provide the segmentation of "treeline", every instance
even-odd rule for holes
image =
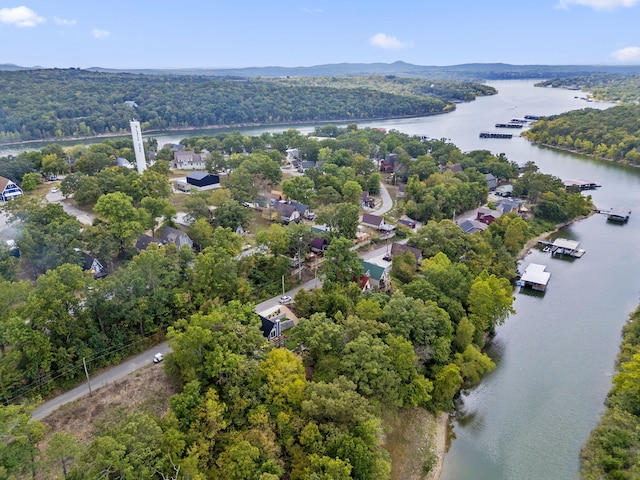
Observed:
[[[129,121],[134,117],[140,121],[143,130],[236,125],[251,123],[270,123],[343,120],[413,116],[441,113],[451,108],[450,99],[470,99],[479,94],[496,93],[491,88],[466,82],[439,82],[413,79],[408,82],[403,79],[375,77],[359,77],[356,88],[346,88],[350,80],[302,81],[226,78],[222,79],[191,75],[150,75],[115,73],[100,73],[75,69],[54,70],[0,71],[0,89],[3,93],[0,108],[0,142],[122,133],[129,130]]]
[[[567,149],[604,159],[636,165],[640,164],[640,132],[637,121],[640,116],[640,105],[623,104],[605,110],[589,109],[576,110],[557,115],[544,118],[536,122],[529,131],[523,132],[523,136],[536,143]]]
[[[614,376],[612,388],[608,395],[606,409],[598,425],[591,433],[581,452],[581,474],[586,480],[607,479],[633,479],[640,478],[640,390],[640,308],[631,314],[628,322],[623,329],[623,339],[617,361],[618,365],[618,373]]]
[[[631,103],[640,101],[640,75],[636,74],[612,74],[594,73],[589,75],[574,76],[561,78],[556,78],[535,84],[541,87],[572,88],[581,88],[581,90],[591,92],[594,99],[605,101]]]

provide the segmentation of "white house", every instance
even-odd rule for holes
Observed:
[[[18,197],[23,195],[22,189],[9,179],[0,176],[0,201],[7,202],[15,199]]]

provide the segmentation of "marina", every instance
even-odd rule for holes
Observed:
[[[583,190],[591,190],[602,187],[595,182],[589,180],[573,179],[568,179],[563,181],[563,183],[566,189],[577,188],[582,191]]]
[[[511,139],[513,136],[513,134],[509,133],[484,132],[483,133],[482,131],[479,135],[480,138],[490,138],[507,139]]]

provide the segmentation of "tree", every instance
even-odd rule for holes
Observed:
[[[48,175],[55,175],[62,174],[68,172],[69,168],[64,155],[60,156],[54,153],[43,155],[41,170],[43,174]]]
[[[309,177],[303,176],[298,176],[287,180],[282,183],[282,193],[288,198],[307,205],[315,198],[315,186],[313,181]]]
[[[164,218],[165,222],[170,220],[176,214],[176,210],[172,203],[166,198],[147,196],[142,199],[140,206],[149,213],[148,217],[150,221],[148,225],[152,231],[152,236],[155,236],[155,230],[158,224],[158,220],[162,217]]]
[[[327,205],[318,209],[317,214],[317,222],[326,224],[332,232],[342,237],[353,240],[356,236],[359,216],[359,206],[347,203],[339,203],[334,205]]]
[[[239,226],[244,228],[248,226],[252,214],[251,210],[246,208],[234,201],[228,201],[216,208],[212,222],[215,227],[229,228],[235,231]]]
[[[491,275],[484,272],[473,280],[468,298],[469,318],[475,326],[477,343],[481,345],[478,341],[478,336],[485,332],[494,332],[496,326],[501,324],[505,321],[509,314],[515,313],[512,304],[514,299],[512,295],[512,287],[509,280]]]
[[[359,205],[360,197],[362,193],[362,186],[358,182],[354,181],[347,181],[342,188],[342,195],[345,202],[357,205]]]
[[[330,289],[334,284],[345,286],[357,279],[364,273],[363,268],[357,253],[352,250],[353,242],[345,238],[338,237],[331,242],[324,256],[324,260],[322,268],[325,278],[323,289],[326,287]]]
[[[271,224],[267,230],[262,230],[256,234],[256,241],[259,245],[263,245],[268,247],[273,255],[277,257],[288,252],[291,244],[291,238],[288,231],[288,227],[284,227],[278,224]]]
[[[33,421],[30,416],[34,408],[24,405],[0,405],[0,435],[4,439],[0,444],[0,472],[8,478],[17,478],[13,475],[29,472],[32,478],[36,480],[37,466],[36,458],[38,453],[37,445],[44,437],[45,428],[43,424],[38,421]]]
[[[95,213],[104,219],[110,232],[119,241],[121,252],[124,252],[134,239],[144,231],[145,218],[133,207],[131,197],[125,194],[118,192],[114,192],[103,196],[99,198],[94,208]]]
[[[23,191],[27,192],[35,190],[38,186],[38,185],[42,184],[42,178],[40,174],[36,173],[26,173],[22,178],[21,187]]]
[[[75,162],[74,167],[75,171],[90,175],[94,174],[110,166],[114,165],[115,161],[109,157],[106,153],[100,152],[89,152],[82,156]]]
[[[50,438],[46,452],[47,459],[50,464],[59,466],[63,473],[64,478],[67,479],[74,463],[83,453],[83,449],[81,445],[74,435],[68,433],[58,432],[54,432]]]

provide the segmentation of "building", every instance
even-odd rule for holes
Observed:
[[[145,234],[141,234],[138,238],[136,242],[135,247],[138,252],[145,250],[153,243],[157,244],[161,246],[163,244],[161,240],[151,236]]]
[[[414,257],[417,265],[421,265],[423,260],[423,256],[422,251],[418,248],[407,245],[394,242],[391,248],[391,255],[393,256],[400,255],[406,253],[411,253]]]
[[[487,207],[480,207],[477,212],[476,220],[485,224],[489,225],[498,218],[502,216],[502,211],[497,210],[493,210]]]
[[[281,203],[279,202],[274,205],[274,209],[279,213],[280,217],[280,221],[284,224],[288,224],[292,222],[299,223],[301,216],[297,208],[293,205],[286,203]]]
[[[486,173],[485,176],[489,190],[492,191],[496,189],[498,185],[498,182],[495,176],[491,173]]]
[[[385,225],[384,218],[381,216],[365,213],[362,218],[362,224],[369,227],[377,229],[382,229],[383,225]]]
[[[390,283],[388,277],[386,268],[372,263],[361,260],[365,276],[369,277],[369,282],[372,289],[376,289],[382,291],[386,291],[390,287]]]
[[[537,291],[545,292],[551,273],[545,271],[546,267],[540,264],[530,263],[526,268],[518,283],[522,287],[527,287]]]
[[[326,251],[328,247],[328,243],[326,239],[322,237],[314,237],[310,244],[310,250],[313,252],[317,254],[322,254]]]
[[[219,188],[220,186],[220,180],[218,175],[213,174],[205,172],[190,172],[186,177],[186,183],[191,186],[198,188],[200,190],[205,190]]]
[[[7,202],[15,199],[23,195],[23,192],[21,188],[17,186],[14,182],[4,177],[0,177],[0,201]]]
[[[384,173],[394,173],[396,167],[397,155],[398,154],[392,153],[385,158],[380,161],[380,171]]]
[[[193,248],[193,242],[187,234],[179,230],[175,229],[171,227],[165,226],[161,232],[160,239],[164,244],[173,243],[179,248],[181,248],[186,245],[190,248]]]
[[[481,232],[487,229],[489,225],[480,221],[472,219],[466,219],[457,225],[462,229],[463,233],[470,233]]]
[[[174,151],[174,158],[170,166],[175,169],[188,170],[206,170],[205,155],[196,153],[190,150]]]

